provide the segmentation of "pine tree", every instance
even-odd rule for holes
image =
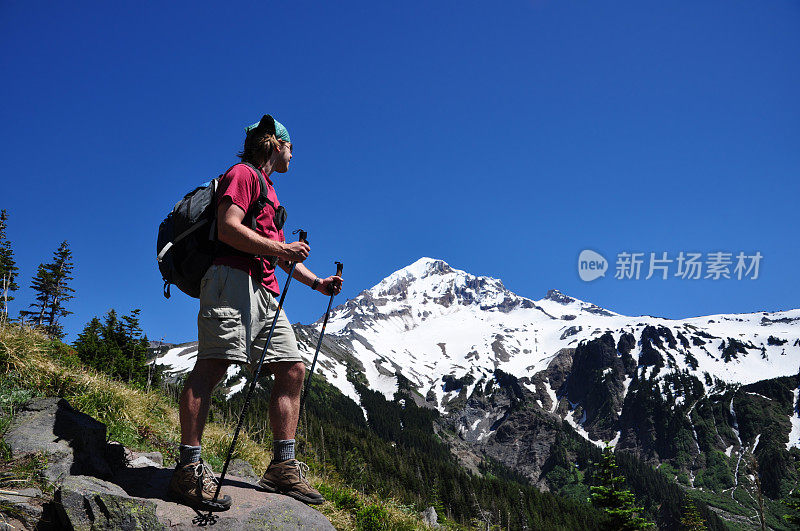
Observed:
[[[33,317],[33,324],[43,327],[51,336],[60,338],[64,336],[63,327],[59,324],[58,319],[72,313],[64,307],[64,303],[73,298],[74,289],[67,284],[74,279],[71,275],[74,265],[71,261],[72,255],[67,242],[65,240],[54,253],[52,262],[39,265],[36,276],[32,280],[31,287],[36,293],[36,302],[30,305],[35,311],[23,311],[19,313],[23,317]]]
[[[681,526],[681,529],[688,531],[703,531],[707,530],[706,522],[705,521],[700,514],[697,508],[692,501],[687,499],[687,500],[683,507],[683,511],[680,522]]]
[[[594,463],[597,467],[594,476],[595,485],[590,487],[591,495],[590,500],[594,506],[603,511],[610,517],[606,525],[608,529],[623,531],[645,529],[653,525],[637,515],[643,512],[643,508],[635,505],[634,495],[628,489],[624,488],[625,476],[617,475],[618,469],[612,447],[607,446],[603,451],[601,463]]]
[[[52,278],[44,263],[38,266],[37,273],[32,280],[31,287],[36,293],[36,302],[29,305],[34,310],[24,310],[20,311],[20,315],[21,319],[30,318],[31,323],[37,326],[41,326],[50,300],[50,287],[52,283]]]
[[[782,502],[791,512],[788,514],[783,515],[783,519],[792,524],[800,528],[800,491],[794,490],[787,499]]]
[[[65,302],[73,298],[74,289],[68,286],[68,282],[74,279],[71,275],[74,265],[71,261],[72,255],[67,242],[64,240],[54,255],[54,262],[52,263],[53,287],[53,291],[52,302],[49,308],[49,313],[47,323],[47,329],[53,336],[60,337],[64,336],[63,330],[58,324],[58,318],[66,316],[72,313],[63,306]]]
[[[20,288],[15,282],[18,270],[13,257],[13,252],[10,242],[7,237],[6,232],[8,216],[5,209],[0,212],[0,321],[7,320],[8,316],[8,302],[15,298],[10,294]]]
[[[112,309],[106,314],[103,323],[96,316],[87,324],[73,345],[80,359],[88,365],[113,377],[145,385],[148,379],[148,369],[146,361],[148,342],[140,327],[138,318],[140,310],[133,310],[130,315],[118,318],[116,311]]]
[[[146,363],[146,359],[148,347],[148,341],[141,328],[139,319],[140,309],[134,309],[129,316],[123,316],[123,327],[125,331],[125,350],[129,353],[128,366],[128,381],[130,382],[136,372],[137,379]]]

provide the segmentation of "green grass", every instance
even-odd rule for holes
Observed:
[[[12,324],[0,324],[0,436],[4,433],[19,406],[32,398],[50,396],[63,397],[75,408],[106,424],[109,439],[117,441],[134,450],[163,452],[166,462],[177,455],[179,424],[174,392],[148,391],[122,383],[83,365],[69,346],[48,338],[37,331]],[[426,528],[414,511],[392,499],[364,495],[345,484],[334,471],[323,471],[309,451],[310,482],[331,498],[318,508],[338,530],[371,530],[384,529],[413,530]],[[44,481],[41,471],[46,465],[46,455],[34,456],[25,460],[10,461],[8,449],[0,440],[0,476],[17,488],[34,485],[50,495],[54,489]],[[217,470],[221,469],[233,429],[230,419],[215,419],[208,422],[204,435],[204,458]],[[260,433],[254,437],[242,429],[237,444],[236,457],[246,460],[257,470],[264,470],[271,459],[268,434]]]

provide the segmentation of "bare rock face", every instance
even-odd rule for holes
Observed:
[[[543,482],[538,482],[550,453],[550,449],[555,441],[559,422],[540,412],[531,410],[524,410],[511,413],[498,428],[494,437],[489,438],[483,447],[485,455],[504,463],[516,471],[532,480],[541,489],[547,489],[547,485]]]
[[[610,440],[614,437],[614,430],[623,402],[625,368],[622,358],[618,355],[612,334],[607,333],[600,337],[578,346],[575,352],[571,374],[564,387],[570,403],[581,405],[585,415],[583,425],[592,437]]]
[[[242,461],[234,462],[233,471],[248,477],[226,476],[222,491],[233,499],[233,506],[227,511],[209,515],[172,501],[166,494],[173,470],[162,468],[163,457],[157,452],[139,453],[128,450],[118,443],[106,442],[106,426],[87,415],[74,410],[64,399],[41,399],[29,402],[16,416],[4,438],[15,458],[42,452],[49,454],[44,476],[57,487],[50,508],[57,516],[57,528],[84,530],[111,529],[132,530],[193,529],[209,526],[216,530],[285,529],[333,529],[329,521],[318,511],[290,497],[266,493],[258,489],[252,466]],[[53,522],[42,523],[28,526],[52,528]]]
[[[558,351],[546,370],[546,375],[551,385],[551,389],[556,390],[560,388],[568,378],[573,365],[573,357],[575,352],[575,348],[566,348]]]
[[[17,413],[4,438],[11,450],[12,457],[16,458],[43,451],[49,455],[49,465],[45,471],[45,478],[51,482],[58,482],[70,475],[79,475],[86,474],[108,479],[113,474],[112,466],[122,463],[124,458],[124,447],[107,445],[105,425],[88,416],[73,409],[64,399],[52,398],[32,400]]]
[[[421,514],[423,522],[429,527],[438,528],[440,527],[438,523],[438,516],[436,512],[434,507],[431,506],[424,510]]]
[[[114,529],[165,529],[159,522],[156,515],[156,504],[149,500],[132,498],[121,488],[115,484],[89,476],[68,476],[55,493],[55,507],[62,524],[75,530]]]

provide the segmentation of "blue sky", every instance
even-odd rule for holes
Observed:
[[[333,260],[344,261],[346,282],[340,303],[422,256],[437,257],[471,273],[501,278],[511,291],[538,300],[552,287],[624,314],[674,317],[799,308],[797,222],[800,164],[800,4],[794,1],[590,2],[539,0],[530,2],[283,3],[4,2],[0,8],[0,67],[2,71],[2,207],[10,212],[8,233],[22,274],[12,316],[32,302],[30,280],[40,262],[47,261],[63,239],[70,243],[76,263],[72,315],[64,320],[70,341],[94,315],[140,308],[147,336],[174,342],[195,339],[197,302],[179,293],[165,301],[154,255],[158,224],[184,192],[226,170],[241,147],[244,127],[269,111],[288,127],[295,147],[290,173],[276,176],[276,188],[289,213],[287,229],[306,228],[313,249],[307,265],[322,277],[334,271]],[[763,254],[758,280],[614,279],[614,258],[621,252],[667,253],[674,258],[679,252]],[[324,312],[326,299],[295,283],[285,306],[291,321],[312,322]],[[586,283],[578,277],[577,258],[584,248],[602,253],[613,269],[605,277]]]

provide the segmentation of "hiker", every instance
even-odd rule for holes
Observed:
[[[242,162],[231,167],[220,180],[217,194],[217,236],[223,247],[202,279],[198,320],[198,352],[195,367],[186,379],[180,399],[181,444],[179,460],[169,486],[169,494],[196,509],[225,510],[231,506],[230,496],[222,494],[213,502],[217,481],[210,469],[201,459],[201,438],[209,410],[213,388],[225,377],[231,363],[246,364],[254,371],[264,349],[269,329],[278,308],[279,285],[275,275],[276,264],[289,273],[291,263],[297,263],[292,277],[324,295],[340,293],[342,278],[334,275],[321,280],[301,263],[309,256],[310,248],[303,240],[286,244],[282,228],[286,213],[278,201],[270,176],[273,172],[287,173],[292,155],[292,146],[287,129],[270,115],[264,115],[259,122],[247,127],[243,150],[238,155]],[[274,457],[258,484],[267,491],[285,494],[309,504],[322,504],[325,498],[303,477],[308,466],[296,459],[294,437],[298,422],[301,392],[306,368],[299,353],[292,327],[281,309],[263,365],[274,377],[268,412],[273,436]],[[266,184],[268,202],[256,216],[255,230],[251,229],[245,218],[251,207],[259,198],[262,184]],[[263,180],[256,173],[256,169],[261,172]]]

